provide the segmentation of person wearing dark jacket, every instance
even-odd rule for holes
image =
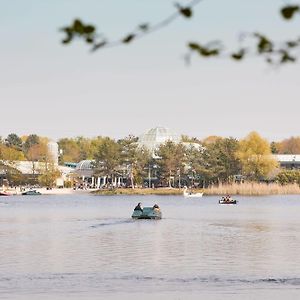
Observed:
[[[140,203],[138,203],[136,207],[135,206],[134,211],[143,211],[142,204]]]

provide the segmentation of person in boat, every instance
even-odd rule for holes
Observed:
[[[141,205],[140,201],[134,209],[134,211],[143,211],[142,204]]]
[[[233,200],[230,195],[226,195],[228,196],[225,198],[227,198],[227,202],[229,202],[229,203],[233,202]]]
[[[160,208],[156,203],[153,207],[154,210],[160,210]]]

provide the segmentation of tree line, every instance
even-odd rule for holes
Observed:
[[[106,176],[111,179],[120,176],[127,179],[127,185],[132,187],[143,184],[149,186],[156,185],[178,187],[185,185],[194,186],[201,186],[247,180],[256,181],[275,180],[283,184],[294,182],[300,183],[299,170],[280,170],[277,162],[270,154],[300,154],[300,137],[293,137],[276,142],[270,143],[255,132],[251,132],[248,136],[239,140],[232,137],[226,138],[215,136],[210,136],[202,140],[183,135],[181,144],[168,141],[154,151],[150,151],[145,148],[139,146],[137,137],[130,135],[124,138],[117,140],[107,137],[100,136],[93,138],[78,137],[74,138],[63,138],[58,141],[60,152],[59,161],[61,165],[68,162],[78,162],[82,160],[93,160],[94,176]],[[32,171],[34,175],[36,162],[43,162],[49,166],[50,159],[47,147],[48,139],[34,134],[21,137],[15,134],[10,134],[5,139],[0,139],[0,157],[2,172],[7,173],[11,178],[18,177],[14,167],[15,162],[21,160],[27,160],[32,162]],[[47,171],[41,172],[40,179],[46,186],[58,176],[57,169],[49,167]]]
[[[11,185],[41,184],[40,185],[52,187],[56,178],[60,177],[60,172],[59,172],[47,145],[49,141],[49,139],[45,137],[41,137],[35,134],[31,134],[27,136],[19,137],[16,133],[11,133],[4,139],[0,137],[0,173],[5,176]],[[31,173],[29,177],[25,177],[19,170],[17,166],[20,161],[31,161]]]

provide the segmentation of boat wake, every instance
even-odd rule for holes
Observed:
[[[122,219],[114,220],[110,219],[110,220],[105,221],[101,223],[90,226],[92,228],[97,228],[105,226],[121,225],[124,224],[133,223],[133,220],[129,219]]]

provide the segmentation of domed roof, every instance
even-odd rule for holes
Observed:
[[[76,167],[76,170],[89,170],[93,168],[93,161],[91,160],[83,160],[79,162]]]
[[[146,133],[140,136],[138,142],[138,143],[140,147],[144,147],[150,150],[154,150],[160,146],[162,144],[163,144],[168,141],[171,141],[175,143],[179,143],[181,141],[181,137],[175,133],[170,130],[169,128],[161,127],[157,127],[152,129],[151,129]]]

